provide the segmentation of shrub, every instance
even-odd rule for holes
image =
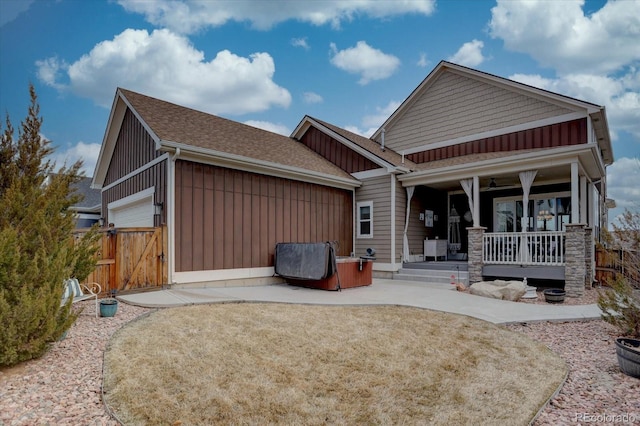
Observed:
[[[60,306],[65,278],[75,277],[82,281],[91,271],[90,265],[95,265],[96,231],[90,232],[75,242],[72,237],[76,217],[70,207],[79,201],[71,186],[80,180],[80,161],[68,168],[63,167],[56,173],[47,157],[54,151],[49,142],[40,136],[41,119],[34,87],[30,86],[31,102],[27,117],[21,124],[17,140],[9,116],[6,120],[6,127],[0,137],[0,325],[0,365],[11,365],[40,356],[46,351],[49,342],[57,340],[75,321],[77,314],[72,311],[70,301],[64,306]]]
[[[614,225],[614,232],[605,234],[605,240],[608,245],[618,247],[622,254],[616,266],[619,271],[614,279],[607,284],[612,288],[606,292],[600,292],[598,299],[598,305],[602,312],[602,319],[618,328],[621,333],[636,338],[640,338],[640,289],[637,289],[640,263],[640,212],[633,212],[627,209]]]

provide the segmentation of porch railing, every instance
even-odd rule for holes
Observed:
[[[483,263],[488,264],[545,265],[552,266],[563,266],[565,262],[565,233],[560,231],[546,231],[542,232],[530,232],[484,233],[483,238]]]

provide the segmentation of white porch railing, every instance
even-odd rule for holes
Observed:
[[[545,231],[543,232],[521,232],[499,233],[484,233],[483,238],[483,263],[488,264],[546,265],[551,266],[563,266],[565,262],[565,233],[560,231]]]

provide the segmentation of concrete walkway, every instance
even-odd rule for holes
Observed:
[[[164,290],[117,296],[122,302],[134,305],[148,307],[170,307],[209,303],[250,302],[266,302],[335,305],[399,305],[416,307],[471,316],[497,324],[546,321],[568,321],[598,319],[601,312],[596,305],[546,305],[512,302],[476,296],[455,291],[449,284],[428,284],[409,281],[374,279],[372,286],[347,289],[340,291],[327,291],[291,286],[286,284],[246,287],[198,288],[184,288]]]

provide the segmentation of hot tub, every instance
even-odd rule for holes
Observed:
[[[344,257],[338,257],[336,260],[336,272],[329,277],[318,280],[309,280],[291,279],[287,278],[287,282],[293,285],[326,290],[335,290],[372,285],[372,268],[373,262],[367,259]]]

